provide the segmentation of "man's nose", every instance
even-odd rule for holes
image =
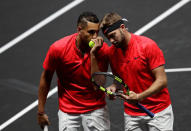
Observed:
[[[111,38],[108,40],[112,43],[115,41],[113,40],[115,39]]]
[[[93,39],[97,38],[98,34],[98,33],[95,32],[93,35]]]

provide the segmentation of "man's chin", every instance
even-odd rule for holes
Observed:
[[[116,48],[120,48],[120,44],[118,42],[117,44],[113,44]]]

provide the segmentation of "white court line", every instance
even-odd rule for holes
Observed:
[[[37,100],[31,104],[19,112],[8,120],[1,125],[0,126],[0,131],[1,131],[6,127],[21,117],[34,108],[38,105],[38,100]],[[186,72],[191,71],[191,68],[176,68],[172,69],[165,69],[166,72]],[[53,88],[49,93],[47,97],[48,98],[55,94],[57,91],[57,86]],[[110,73],[112,74],[111,71]]]
[[[136,30],[135,34],[140,35],[142,34],[154,26],[167,17],[173,13],[177,10],[181,8],[183,6],[189,2],[191,1],[189,0],[182,0],[176,4],[160,15],[150,22],[137,31]]]
[[[172,69],[165,69],[165,72],[186,72],[191,71],[191,68],[176,68]]]
[[[165,69],[166,74],[167,73],[174,72],[187,72],[191,71],[191,68],[176,68],[172,69]],[[112,72],[108,72],[108,73],[112,74]]]
[[[0,131],[4,129],[6,127],[12,123],[25,114],[38,105],[38,100],[35,101],[31,104],[19,112],[8,120],[1,125],[0,126]],[[57,92],[57,86],[50,91],[49,92],[47,98],[51,97],[53,95]]]
[[[176,72],[187,72],[191,71],[191,68],[176,68],[172,69],[165,69],[166,74],[167,73]],[[108,72],[111,73],[112,75],[112,72]]]
[[[75,0],[73,1],[56,12],[45,19],[34,26],[23,33],[3,46],[0,49],[0,54],[2,54],[2,53],[18,43],[19,42],[21,41],[35,32],[46,25],[54,20],[58,17],[65,13],[66,12],[73,8],[85,0]]]
[[[31,110],[36,106],[37,106],[38,102],[38,100],[37,100],[30,105],[24,109],[20,112],[18,113],[10,119],[1,125],[0,126],[0,131],[4,128],[9,125],[13,122],[15,121],[26,113]],[[150,24],[148,22],[147,26],[142,27],[142,28],[135,32],[135,34],[141,35],[142,34],[158,23],[164,19],[168,16],[173,13],[171,8],[173,8],[175,8],[174,6],[170,8],[169,10],[171,9],[170,14],[168,14],[165,18],[163,15],[163,14],[159,15],[162,16],[164,17],[161,17],[160,19],[158,17],[154,19],[154,20],[153,21],[156,21],[157,22],[154,22],[151,21]],[[167,69],[164,71],[169,72],[178,72],[187,71],[191,71],[191,68],[179,68],[175,69]],[[176,6],[180,4],[181,6],[176,7],[176,10],[174,9],[172,10],[175,12],[177,10],[184,5],[190,1],[191,0],[183,0],[179,2],[175,5]],[[50,93],[48,94],[50,94],[49,97],[55,93],[57,92],[57,87],[56,87],[50,91],[50,92],[52,91],[51,95]],[[157,21],[155,19],[158,19]],[[165,14],[166,12],[163,13]]]
[[[76,6],[84,1],[85,0],[75,0],[73,1],[56,12],[42,21],[37,24],[28,30],[17,37],[0,48],[0,54],[2,54],[2,53],[10,48],[25,38],[29,36],[41,28],[57,18],[63,14]],[[2,130],[9,125],[25,114],[32,109],[38,105],[38,100],[37,100],[31,104],[18,113],[2,124],[0,126],[0,131]],[[57,87],[54,87],[49,93],[47,97],[48,98],[57,92]]]

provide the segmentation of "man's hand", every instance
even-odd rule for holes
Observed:
[[[42,113],[38,113],[37,115],[39,115],[37,117],[39,126],[40,124],[41,129],[43,129],[45,125],[50,125],[50,123],[48,119],[48,116],[46,114]]]
[[[100,36],[99,36],[95,39],[91,39],[91,41],[92,41],[95,43],[94,48],[93,46],[91,50],[90,53],[95,55],[98,50],[102,47],[103,43],[103,38]]]
[[[129,91],[129,96],[124,94],[120,94],[120,97],[130,103],[138,103],[139,101],[139,94],[136,93],[132,91]]]
[[[117,85],[113,84],[106,88],[107,90],[115,93],[117,90],[116,86]],[[108,96],[110,100],[115,100],[117,98],[113,95],[108,95]]]

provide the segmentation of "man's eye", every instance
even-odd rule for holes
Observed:
[[[88,31],[88,33],[93,35],[94,34],[97,32],[92,30],[90,31]]]
[[[114,38],[115,37],[115,33],[111,34],[107,37],[111,38]]]
[[[113,33],[112,35],[109,35],[108,38],[114,38],[114,37]]]

